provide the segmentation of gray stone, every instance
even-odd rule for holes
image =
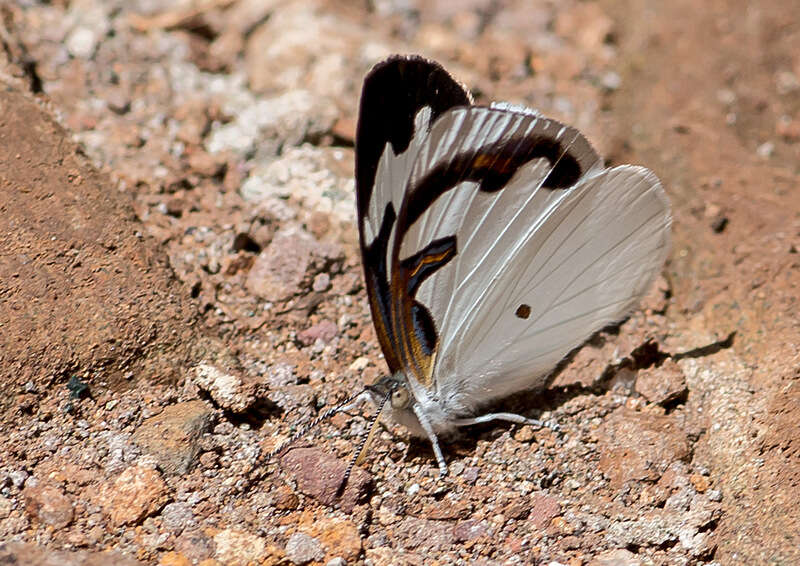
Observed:
[[[299,565],[307,564],[312,561],[320,561],[324,556],[324,552],[320,541],[302,532],[296,532],[290,536],[285,549],[287,558],[294,564]]]
[[[167,407],[159,414],[144,421],[133,435],[134,442],[145,452],[155,457],[159,467],[167,474],[185,474],[193,467],[200,449],[199,441],[203,433],[209,430],[213,413],[206,403],[198,400],[180,403]]]
[[[214,402],[223,408],[237,412],[243,412],[255,403],[256,399],[255,385],[246,383],[243,378],[231,372],[225,371],[211,364],[200,364],[193,369],[192,380],[195,385],[210,395]]]
[[[195,526],[196,522],[192,508],[192,506],[184,502],[173,502],[165,506],[161,513],[161,516],[164,528],[175,534],[179,534],[186,528]]]
[[[266,300],[276,302],[288,300],[307,291],[312,286],[314,277],[319,273],[340,270],[343,257],[342,250],[338,246],[316,242],[310,235],[298,230],[281,232],[275,235],[270,245],[261,252],[249,272],[246,283],[248,291]]]
[[[319,340],[326,344],[330,342],[338,333],[337,325],[331,321],[324,320],[319,323],[298,333],[297,337],[299,342],[306,346],[310,345]]]

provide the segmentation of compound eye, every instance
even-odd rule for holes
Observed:
[[[391,400],[391,404],[393,408],[398,409],[403,409],[407,407],[409,403],[409,395],[408,390],[404,387],[400,387],[392,393]]]

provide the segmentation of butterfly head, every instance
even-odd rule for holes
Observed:
[[[413,378],[409,378],[402,371],[389,376],[385,376],[365,389],[370,396],[374,404],[378,405],[385,399],[390,407],[392,420],[404,426],[413,436],[422,437],[430,437],[429,433],[450,435],[454,431],[454,427],[450,424],[451,418],[443,412],[441,405],[435,396]]]
[[[393,375],[385,376],[366,388],[372,398],[373,403],[377,404],[383,399],[388,399],[392,417],[396,421],[410,429],[412,433],[421,430],[414,410],[418,404],[417,397],[404,373],[398,372]]]
[[[401,373],[390,376],[385,376],[372,385],[366,387],[366,391],[370,393],[373,402],[377,404],[383,399],[388,397],[393,411],[401,411],[409,409],[413,401],[412,395],[408,389],[406,377]]]

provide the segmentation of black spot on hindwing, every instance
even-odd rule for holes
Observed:
[[[530,305],[524,304],[520,304],[518,308],[516,309],[515,314],[518,318],[523,319],[528,319],[531,313],[531,309]]]

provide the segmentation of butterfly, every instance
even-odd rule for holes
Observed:
[[[415,435],[429,438],[442,476],[448,472],[439,441],[462,427],[495,420],[541,424],[518,414],[480,411],[491,402],[544,386],[551,371],[565,356],[601,328],[624,319],[641,300],[665,262],[670,245],[671,205],[657,177],[648,169],[630,164],[607,168],[582,133],[525,107],[502,103],[474,105],[470,93],[438,63],[418,56],[393,56],[377,64],[364,79],[356,135],[356,183],[357,217],[366,289],[376,333],[390,374],[317,418],[295,438],[329,416],[368,400],[377,405],[366,436],[345,474],[345,480],[371,440],[379,414],[387,404],[394,419]]]

